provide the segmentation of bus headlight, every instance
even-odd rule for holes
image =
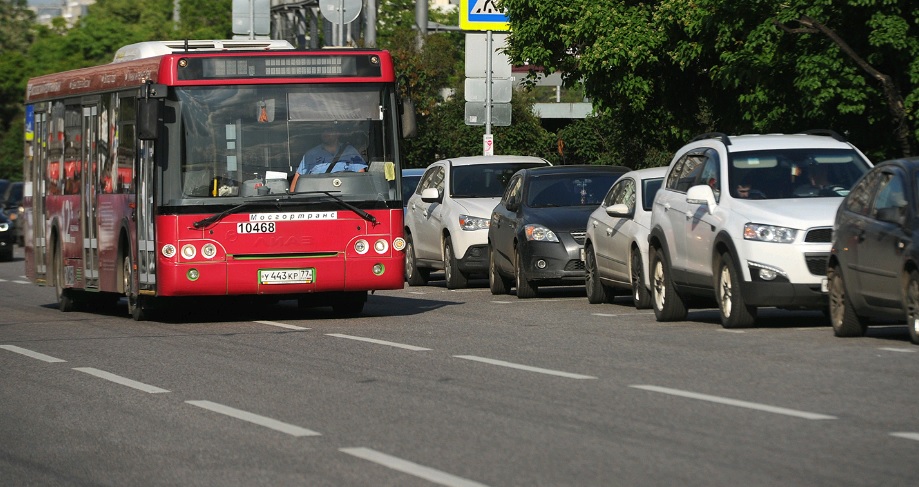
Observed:
[[[194,269],[189,269],[187,272],[187,278],[191,281],[196,281],[200,276],[199,272],[198,270],[193,268]]]
[[[383,274],[385,270],[385,266],[381,263],[378,263],[373,266],[372,271],[376,276],[379,276]]]
[[[206,243],[202,248],[201,252],[203,257],[209,259],[213,258],[216,254],[217,250],[216,246],[212,243]]]
[[[171,258],[175,256],[177,251],[175,245],[171,244],[167,244],[162,247],[161,251],[163,256],[167,258]]]
[[[404,250],[405,246],[406,243],[404,238],[400,237],[397,238],[393,240],[393,247],[395,251],[400,251]]]
[[[369,243],[365,240],[361,239],[356,241],[354,245],[354,249],[357,253],[362,255],[368,252],[369,248]]]
[[[183,258],[188,260],[193,259],[196,255],[196,251],[195,247],[191,244],[187,244],[182,247],[181,251]]]
[[[382,254],[388,251],[389,246],[387,241],[383,239],[380,239],[376,241],[374,245],[374,249],[378,254]]]

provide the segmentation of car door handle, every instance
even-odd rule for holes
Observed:
[[[612,228],[607,228],[606,230],[606,234],[607,236],[611,236],[613,232]]]
[[[665,210],[666,211],[670,209],[671,209],[671,205],[668,203],[664,203],[663,206]]]

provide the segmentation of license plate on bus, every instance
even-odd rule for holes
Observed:
[[[315,277],[315,268],[305,268],[303,269],[259,269],[259,284],[313,284]]]

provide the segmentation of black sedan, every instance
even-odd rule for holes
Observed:
[[[836,337],[863,336],[872,320],[906,320],[912,342],[919,345],[919,223],[917,185],[919,174],[919,157],[887,161],[877,165],[857,182],[838,209],[834,226],[834,240],[827,271],[831,321]]]
[[[0,211],[0,260],[9,261],[13,259],[14,247],[16,243],[16,236],[14,230],[15,229],[14,224],[4,212]]]
[[[492,294],[507,294],[511,287],[516,287],[518,298],[531,298],[536,296],[538,285],[583,285],[585,277],[583,254],[586,224],[590,214],[598,206],[613,183],[630,169],[618,166],[594,166],[582,165],[542,167],[519,170],[509,181],[503,197],[493,210],[488,233],[489,259],[489,281]]]

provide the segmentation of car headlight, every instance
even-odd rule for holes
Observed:
[[[534,241],[559,242],[558,238],[553,231],[544,226],[536,224],[529,224],[524,227],[527,240]]]
[[[744,227],[744,238],[750,240],[779,243],[794,243],[798,230],[790,228],[770,225],[747,223]]]
[[[465,231],[483,230],[487,230],[490,224],[490,220],[486,218],[483,218],[466,215],[459,215],[458,221],[461,229]]]
[[[5,223],[0,223],[0,232],[5,232],[9,230],[11,224],[3,222]]]

